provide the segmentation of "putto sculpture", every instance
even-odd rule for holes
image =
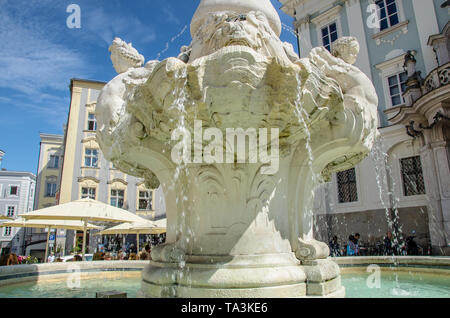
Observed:
[[[141,293],[143,297],[266,297],[345,296],[338,266],[328,258],[329,250],[326,244],[313,239],[312,205],[315,188],[333,173],[351,168],[369,153],[377,136],[377,96],[369,79],[354,65],[360,47],[354,38],[343,38],[335,42],[333,54],[322,48],[314,48],[307,58],[299,59],[291,45],[280,41],[281,21],[269,0],[202,0],[191,22],[192,43],[182,48],[179,56],[160,61],[132,64],[125,70],[117,65],[126,65],[128,53],[117,55],[111,60],[120,74],[105,86],[97,103],[98,140],[104,154],[116,167],[129,174],[145,178],[149,186],[161,184],[165,197],[168,222],[167,243],[152,250],[152,262],[144,269]],[[266,174],[269,162],[254,158],[250,141],[245,155],[239,156],[239,142],[257,139],[259,146],[278,157],[278,169]],[[204,160],[220,151],[235,161]],[[238,147],[218,139],[232,131]],[[196,135],[196,129],[207,132],[200,138],[182,138]],[[174,154],[182,158],[198,158],[190,161],[173,160]],[[131,46],[123,49],[134,52]]]

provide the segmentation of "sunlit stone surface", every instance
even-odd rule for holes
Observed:
[[[202,0],[191,24],[192,44],[183,48],[180,57],[146,63],[144,67],[136,67],[135,62],[139,63],[139,55],[130,45],[129,53],[112,45],[113,63],[120,74],[105,86],[97,103],[98,140],[107,159],[123,172],[145,178],[151,187],[161,183],[165,195],[168,221],[167,244],[153,249],[151,263],[144,269],[141,295],[147,297],[270,297],[345,296],[345,291],[341,284],[339,267],[328,258],[327,244],[313,240],[312,202],[315,187],[334,172],[351,168],[368,154],[377,136],[377,96],[369,79],[353,65],[360,47],[354,38],[342,38],[336,44],[332,55],[323,48],[314,48],[308,58],[298,59],[290,44],[280,42],[280,20],[270,1]],[[202,120],[203,129],[219,128],[225,137],[227,128],[279,129],[279,168],[265,175],[268,165],[261,163],[238,163],[209,163],[201,162],[177,165],[171,158],[173,147],[179,142],[170,140],[173,130],[194,132],[194,120]],[[209,141],[195,140],[190,150],[207,149]],[[269,136],[267,144],[273,152],[277,141]],[[130,56],[134,56],[127,71],[121,72]]]

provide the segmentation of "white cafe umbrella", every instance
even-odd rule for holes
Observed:
[[[47,262],[48,250],[50,230],[54,228],[56,229],[77,230],[83,230],[85,226],[84,222],[79,221],[69,220],[27,220],[20,218],[13,221],[8,221],[1,224],[2,227],[8,227],[31,228],[45,228],[48,230],[47,237],[45,255],[45,262]],[[99,227],[91,224],[87,224],[85,229],[102,229]]]
[[[87,222],[110,222],[114,223],[133,222],[142,222],[144,219],[126,210],[114,207],[110,205],[97,201],[89,199],[83,199],[71,202],[46,208],[18,215],[28,220],[40,219],[63,220],[76,220],[84,222],[83,235],[83,245],[82,249],[83,261],[85,258],[85,248],[86,238]]]
[[[137,251],[139,252],[140,248],[139,243],[139,234],[160,234],[166,232],[167,223],[167,219],[163,219],[158,221],[154,221],[146,220],[141,222],[125,223],[116,226],[102,231],[95,235],[104,235],[127,234],[137,234]]]

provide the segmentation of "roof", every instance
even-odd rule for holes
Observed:
[[[4,170],[0,171],[0,177],[29,177],[34,180],[36,180],[36,177],[34,173],[23,171],[13,171]]]
[[[94,80],[83,79],[77,78],[72,78],[71,81],[71,85],[73,85],[73,82],[78,81],[76,82],[90,83],[106,85],[108,83],[106,82]]]

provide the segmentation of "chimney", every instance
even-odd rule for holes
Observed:
[[[2,161],[3,157],[5,153],[4,151],[0,150],[0,169],[2,170],[4,169],[1,169]]]

